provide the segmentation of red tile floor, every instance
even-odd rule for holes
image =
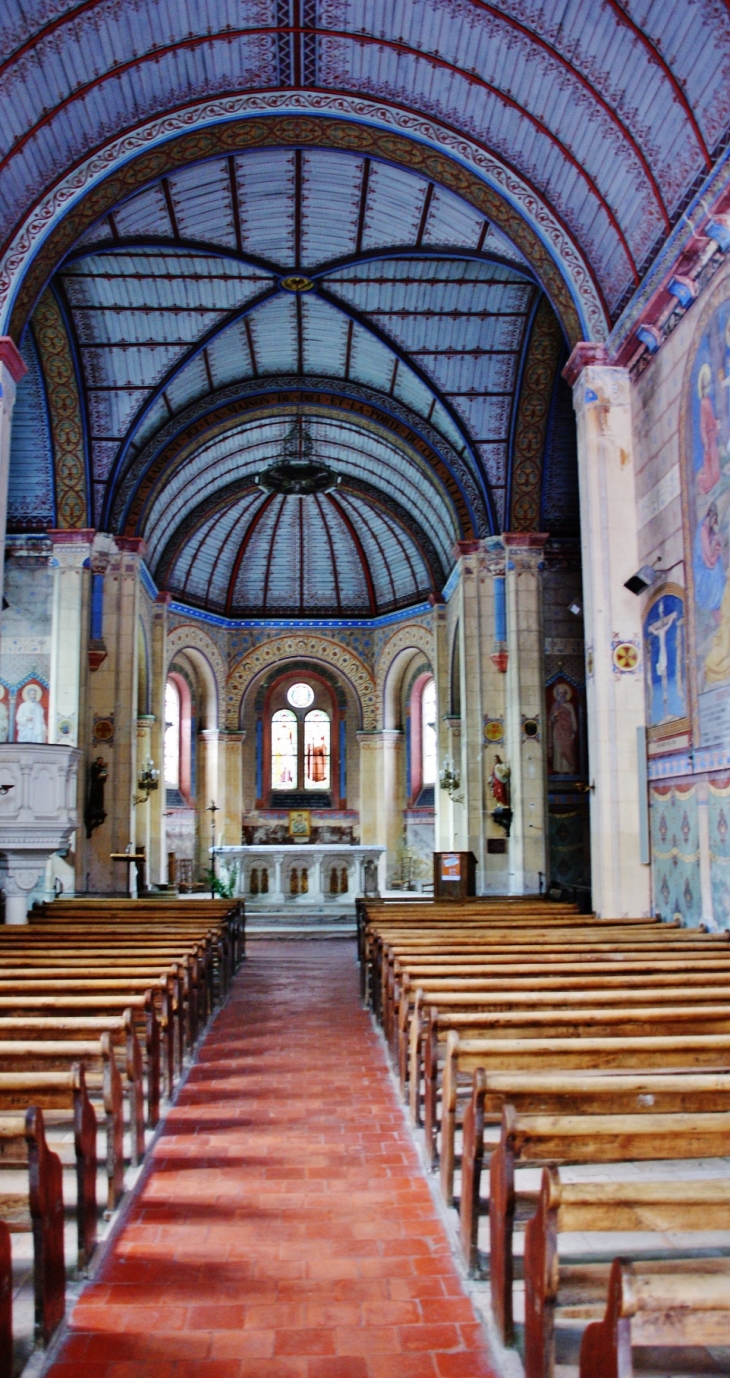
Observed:
[[[341,941],[253,943],[226,1008],[217,1018],[155,1148],[152,1166],[100,1271],[73,1310],[70,1332],[50,1372],[51,1378],[319,1378],[481,1378],[494,1374],[480,1327],[462,1287],[392,1086],[381,1046],[359,1001],[353,946]]]

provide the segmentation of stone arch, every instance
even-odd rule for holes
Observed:
[[[286,661],[308,659],[321,661],[335,669],[350,682],[360,702],[363,729],[373,731],[376,725],[375,688],[372,675],[363,661],[346,647],[328,638],[314,635],[292,633],[284,636],[278,636],[255,647],[244,656],[233,669],[228,679],[226,698],[226,725],[229,730],[238,730],[241,704],[250,682],[264,669],[273,664],[282,664]]]
[[[412,624],[401,628],[392,635],[385,644],[378,659],[376,675],[377,721],[378,728],[386,727],[386,690],[391,670],[397,670],[396,662],[404,665],[412,651],[422,651],[428,659],[433,670],[434,666],[435,645],[432,630],[420,624]]]
[[[176,654],[183,651],[195,653],[195,662],[201,672],[206,688],[208,701],[203,726],[207,728],[215,728],[222,725],[225,701],[226,679],[227,672],[224,658],[214,641],[203,629],[189,623],[169,630],[166,641],[166,673]]]

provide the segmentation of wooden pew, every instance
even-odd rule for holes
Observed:
[[[97,1231],[96,1177],[97,1169],[96,1140],[97,1126],[95,1113],[88,1096],[83,1067],[77,1063],[69,1071],[35,1072],[0,1072],[0,1116],[24,1113],[30,1104],[43,1109],[45,1129],[50,1132],[53,1143],[53,1126],[60,1125],[64,1130],[70,1121],[73,1127],[77,1183],[77,1235],[79,1268],[86,1265],[96,1245]],[[0,1139],[0,1162],[4,1150]]]
[[[563,1232],[652,1231],[707,1231],[709,1215],[716,1230],[730,1230],[730,1181],[726,1178],[696,1181],[587,1182],[563,1184],[557,1169],[549,1166],[543,1172],[536,1214],[527,1223],[525,1241],[525,1378],[553,1378],[555,1320],[562,1304],[570,1303],[572,1289],[580,1298],[580,1309],[584,1316],[597,1286],[605,1297],[606,1266],[584,1265],[574,1269],[559,1260],[558,1237]],[[701,1289],[690,1287],[689,1296],[700,1297],[700,1309],[713,1312],[722,1297],[730,1321],[730,1276],[721,1274],[722,1284],[718,1290],[704,1274]],[[696,1314],[692,1328],[698,1344],[716,1344],[717,1329],[710,1323],[700,1327]],[[668,1291],[673,1295],[675,1312],[682,1297],[676,1283]],[[659,1291],[655,1285],[653,1310],[657,1320]],[[692,1262],[682,1264],[682,1275],[692,1274]],[[702,1296],[711,1303],[702,1308]],[[595,1336],[589,1343],[589,1350],[595,1346]]]
[[[4,1074],[40,1071],[69,1071],[79,1062],[83,1064],[87,1089],[92,1090],[103,1108],[106,1122],[106,1159],[108,1190],[108,1210],[114,1210],[123,1192],[124,1165],[123,1142],[123,1100],[122,1083],[109,1034],[102,1034],[98,1040],[70,1041],[0,1041],[0,1065]]]
[[[714,1260],[667,1264],[633,1263],[617,1258],[611,1267],[605,1316],[587,1326],[581,1344],[579,1378],[633,1378],[634,1369],[632,1352],[635,1346],[651,1347],[654,1351],[670,1347],[730,1347],[730,1261]]]
[[[108,1034],[112,1046],[120,1049],[123,1055],[124,1072],[129,1092],[131,1155],[134,1166],[140,1163],[145,1153],[145,1130],[143,1064],[141,1051],[134,1025],[132,1010],[126,1009],[121,1016],[74,1018],[29,1016],[14,1018],[0,1017],[0,1044],[7,1041],[48,1041],[68,1043],[73,1040],[99,1040],[104,1033]],[[159,1082],[159,1060],[156,1074]]]
[[[23,1116],[0,1116],[0,1164],[15,1167],[28,1164],[28,1188],[22,1194],[0,1191],[0,1217],[10,1234],[32,1232],[34,1249],[34,1303],[36,1336],[46,1345],[63,1318],[65,1307],[64,1216],[61,1161],[46,1143],[42,1110],[31,1106]]]
[[[444,1070],[441,1136],[441,1187],[447,1206],[453,1203],[454,1147],[458,1078],[466,1074],[470,1080],[480,1067],[487,1071],[530,1071],[539,1075],[566,1070],[603,1071],[687,1071],[705,1069],[730,1069],[730,1034],[685,1034],[674,1036],[653,1035],[620,1037],[550,1038],[505,1038],[462,1040],[452,1031],[448,1037]]]
[[[627,1114],[595,1114],[543,1115],[517,1114],[512,1106],[504,1107],[501,1136],[490,1161],[490,1286],[495,1323],[507,1344],[513,1337],[512,1293],[513,1277],[513,1235],[517,1197],[514,1184],[515,1166],[529,1164],[600,1163],[700,1157],[721,1157],[726,1153],[730,1128],[730,1111],[662,1114],[651,1111]]]

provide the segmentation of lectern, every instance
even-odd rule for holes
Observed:
[[[442,900],[463,901],[470,897],[474,897],[476,892],[476,858],[472,852],[449,852],[434,852],[434,898]]]

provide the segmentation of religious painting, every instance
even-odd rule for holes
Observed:
[[[315,709],[306,714],[304,722],[304,781],[305,789],[328,789],[330,785],[330,720],[328,714],[321,710]]]
[[[701,320],[696,347],[686,374],[682,401],[683,487],[688,579],[689,660],[691,676],[689,686],[677,686],[677,695],[690,691],[694,711],[696,745],[715,746],[730,740],[730,473],[730,300],[711,299]],[[678,628],[679,614],[672,627],[666,629],[667,658],[671,656],[683,628]],[[663,712],[663,687],[657,690],[657,708]],[[654,660],[661,655],[660,641],[654,641]],[[678,607],[666,604],[666,618]],[[667,669],[668,713],[671,695]]]
[[[47,728],[48,712],[48,688],[36,679],[31,679],[15,692],[14,737],[16,742],[31,743],[46,743],[48,736]]]
[[[271,720],[271,786],[273,790],[284,790],[296,788],[298,784],[298,770],[297,745],[298,723],[296,713],[289,709],[283,709],[274,713]]]
[[[0,742],[6,742],[9,740],[10,721],[10,715],[9,694],[7,686],[0,684]]]
[[[686,627],[685,623],[684,592],[679,585],[667,584],[653,598],[646,613],[643,626],[645,649],[647,724],[654,736],[664,736],[684,730],[688,727],[688,709],[685,674]]]
[[[311,815],[309,810],[293,810],[289,812],[289,835],[296,839],[309,838],[311,833]]]
[[[549,775],[577,779],[585,773],[584,715],[583,688],[564,674],[557,674],[546,684],[547,755]]]

